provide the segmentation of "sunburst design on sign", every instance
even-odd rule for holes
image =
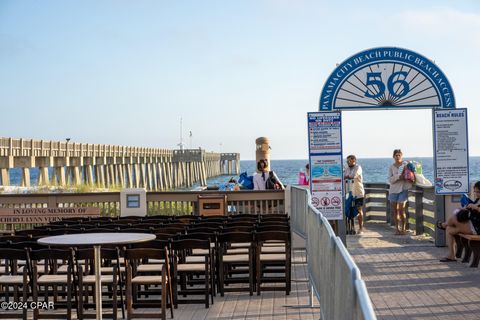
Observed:
[[[440,105],[437,92],[431,81],[420,72],[408,66],[397,63],[380,63],[367,66],[359,70],[346,79],[339,89],[336,98],[335,107],[339,108],[352,106],[379,107],[401,107],[407,105],[411,107],[436,107]]]
[[[455,108],[455,99],[453,91],[447,78],[434,62],[423,56],[410,50],[394,47],[381,47],[366,50],[353,55],[338,65],[325,82],[320,96],[319,111],[349,110],[358,109],[425,108]]]

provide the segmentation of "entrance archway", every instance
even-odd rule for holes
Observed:
[[[453,91],[445,74],[431,61],[422,55],[406,49],[391,47],[382,47],[365,50],[354,55],[339,64],[326,81],[320,96],[319,111],[332,111],[361,109],[418,108],[455,108],[455,99]]]
[[[466,109],[457,109],[453,90],[445,74],[430,59],[410,50],[393,47],[381,47],[362,51],[350,57],[337,66],[326,81],[321,92],[319,104],[319,113],[308,113],[309,134],[310,190],[312,194],[312,201],[320,211],[325,210],[334,221],[343,216],[343,207],[339,213],[339,206],[332,207],[333,198],[338,198],[339,191],[343,192],[343,174],[339,177],[331,173],[342,167],[343,160],[341,134],[341,110],[432,109],[434,139],[435,193],[440,195],[464,192],[465,184],[468,189],[468,144],[466,140]],[[447,180],[437,175],[437,157],[441,149],[448,153],[448,147],[443,143],[447,139],[438,139],[435,129],[435,122],[446,118],[452,118],[451,122],[445,125],[458,131],[452,134],[446,130],[444,136],[450,134],[449,138],[457,134],[459,129],[465,131],[461,133],[464,138],[459,144],[465,147],[459,151],[462,157],[456,165],[460,164],[462,182],[453,179]],[[452,190],[451,186],[463,186],[460,190]],[[461,122],[454,123],[453,118],[463,118]],[[340,235],[344,237],[344,229],[339,228]],[[452,159],[442,157],[446,164]]]

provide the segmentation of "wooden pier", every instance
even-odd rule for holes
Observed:
[[[10,186],[10,170],[14,168],[21,168],[21,186],[31,187],[30,168],[39,168],[37,184],[41,186],[48,185],[56,185],[60,186],[85,184],[102,188],[121,187],[137,188],[142,187],[148,190],[169,190],[182,187],[191,187],[195,182],[205,186],[208,178],[224,174],[238,174],[240,170],[240,155],[236,153],[216,153],[198,149],[170,150],[166,149],[78,143],[68,141],[50,141],[27,139],[0,138],[0,185]]]

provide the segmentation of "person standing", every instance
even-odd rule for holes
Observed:
[[[358,212],[358,221],[359,229],[357,234],[361,234],[363,231],[363,212],[362,208],[363,206],[365,193],[363,183],[363,175],[362,168],[357,162],[356,155],[349,155],[347,158],[347,165],[344,169],[344,178],[348,183],[348,179],[349,180],[353,181],[352,194],[355,198],[354,206]]]
[[[310,183],[310,167],[308,162],[305,166],[306,183],[306,185],[309,185]]]
[[[406,224],[405,203],[408,197],[408,190],[412,185],[412,183],[404,179],[403,172],[407,163],[403,161],[403,152],[399,149],[395,149],[393,152],[394,163],[390,167],[388,173],[388,180],[390,185],[389,190],[389,195],[388,199],[390,203],[396,230],[395,235],[401,235],[406,234]]]
[[[276,187],[278,184],[278,189],[284,189],[284,187],[282,183],[275,173],[274,171],[268,171],[268,160],[262,159],[260,160],[259,160],[257,164],[257,168],[259,172],[257,173],[253,176],[254,190],[259,190],[274,189],[272,188],[268,188],[267,185],[267,181],[270,176],[271,175],[275,185]]]

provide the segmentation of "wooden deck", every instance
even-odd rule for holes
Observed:
[[[320,319],[318,303],[316,300],[314,309],[309,307],[309,297],[305,259],[305,251],[301,250],[295,250],[292,263],[292,291],[288,297],[281,291],[272,291],[262,292],[260,296],[255,295],[249,296],[248,292],[226,293],[224,297],[217,296],[214,301],[214,305],[207,309],[202,305],[193,304],[189,305],[179,305],[179,308],[174,312],[175,319],[183,320],[220,319],[224,320],[231,319],[283,319],[287,320],[294,319]]]
[[[361,271],[362,277],[365,282],[378,319],[392,320],[399,319],[445,320],[450,319],[480,319],[480,268],[471,268],[460,262],[443,263],[438,260],[446,255],[446,248],[436,248],[430,238],[410,235],[400,236],[393,235],[393,229],[383,222],[373,221],[366,224],[366,232],[359,236],[347,236],[347,243],[348,249]]]
[[[224,297],[216,296],[214,300],[214,304],[209,308],[205,308],[204,304],[197,304],[179,305],[178,309],[174,309],[174,319],[179,320],[226,319],[282,319],[286,320],[297,319],[320,319],[320,311],[318,301],[314,300],[314,306],[312,309],[309,304],[309,295],[306,271],[306,263],[305,251],[302,249],[297,249],[293,251],[292,260],[292,292],[287,296],[284,291],[264,291],[258,297],[254,291],[254,296],[249,296],[248,292],[226,292]],[[33,318],[33,314],[31,310],[27,312],[29,320]],[[63,314],[65,310],[56,310],[52,313]],[[111,309],[104,308],[104,313],[111,312]],[[74,310],[72,318],[77,319],[76,314]],[[118,316],[121,320],[121,311],[119,309]],[[166,319],[170,319],[169,312]],[[88,313],[94,312],[94,310],[89,310]]]

